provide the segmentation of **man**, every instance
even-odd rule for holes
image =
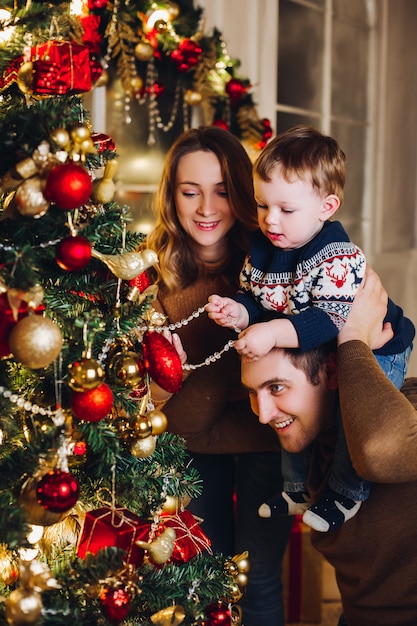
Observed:
[[[312,543],[334,565],[342,599],[344,613],[338,626],[417,626],[417,379],[408,379],[401,392],[396,389],[379,367],[371,350],[383,345],[393,335],[389,325],[382,328],[387,302],[387,295],[375,273],[369,269],[366,278],[357,295],[349,317],[338,337],[337,355],[323,351],[301,354],[276,348],[258,361],[242,361],[242,383],[249,388],[252,407],[262,423],[269,424],[275,431],[283,448],[294,453],[312,446],[308,485],[311,497],[316,500],[325,488],[335,444],[336,424],[335,415],[340,395],[341,412],[351,459],[358,474],[373,482],[370,497],[362,506],[358,514],[335,531],[324,533],[312,531]]]

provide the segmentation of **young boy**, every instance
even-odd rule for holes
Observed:
[[[334,339],[346,320],[357,290],[364,276],[366,261],[362,251],[350,241],[340,222],[330,220],[342,204],[346,172],[346,157],[335,140],[308,126],[297,126],[272,139],[261,153],[254,166],[254,187],[258,210],[259,229],[251,238],[250,249],[241,272],[239,292],[235,300],[212,295],[206,308],[210,317],[219,324],[241,331],[233,347],[247,359],[257,359],[268,353],[273,347],[296,348],[306,351]],[[303,520],[317,531],[333,530],[355,515],[369,494],[370,484],[356,475],[350,461],[342,425],[340,419],[338,444],[328,490],[319,501],[311,506],[306,487],[306,469],[309,463],[307,453],[290,454],[283,451],[284,492],[258,509],[260,516],[303,513]],[[386,321],[392,322],[394,338],[374,354],[391,381],[399,388],[403,383],[415,333],[414,325],[390,299]],[[283,430],[292,424],[291,415],[285,415],[278,426]]]

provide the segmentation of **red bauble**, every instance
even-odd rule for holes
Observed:
[[[113,151],[115,150],[115,145],[114,141],[110,136],[103,133],[92,133],[91,138],[98,153],[106,152],[104,151],[108,150]]]
[[[144,365],[152,379],[162,388],[171,393],[176,393],[181,389],[182,383],[182,366],[180,358],[174,347],[167,338],[157,331],[147,331],[144,335],[142,344]]]
[[[143,272],[133,279],[129,281],[129,286],[132,287],[136,287],[142,294],[151,284],[151,282],[149,277],[146,271]]]
[[[129,594],[123,587],[114,589],[110,588],[104,589],[100,596],[100,600],[102,607],[102,612],[108,621],[115,626],[125,620],[129,613],[131,606],[131,599]]]
[[[44,194],[49,201],[54,203],[60,208],[66,210],[72,210],[86,203],[90,196],[92,189],[92,181],[88,171],[82,166],[71,162],[59,165],[50,172],[47,179]]]
[[[60,513],[70,510],[77,502],[79,494],[79,488],[77,480],[69,473],[58,470],[52,470],[45,474],[38,484],[36,490],[38,504],[48,511]]]
[[[64,239],[57,245],[55,253],[55,258],[58,265],[63,269],[67,271],[77,271],[83,269],[89,262],[91,258],[91,244],[85,237],[77,235],[78,236],[71,236]]]
[[[239,79],[231,78],[225,88],[226,92],[229,96],[231,105],[236,106],[246,91],[247,88],[245,86]]]
[[[97,387],[87,391],[81,392],[72,392],[70,400],[71,408],[73,414],[78,419],[90,422],[95,422],[105,418],[111,410],[113,405],[113,394],[110,388],[106,383],[102,383]]]
[[[227,131],[229,131],[229,125],[224,120],[220,119],[217,119],[212,122],[212,126],[215,126]]]
[[[208,618],[207,626],[231,626],[231,614],[229,609],[227,605],[223,603],[218,603],[207,606],[204,611]]]

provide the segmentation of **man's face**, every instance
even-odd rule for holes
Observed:
[[[334,390],[337,386],[335,355],[330,356],[328,361],[321,371],[319,385],[313,385],[302,370],[295,367],[283,350],[273,350],[261,359],[251,362],[242,361],[242,382],[249,390],[252,409],[262,424],[269,424],[275,431],[283,448],[289,452],[296,453],[308,447],[322,431],[327,429],[332,424],[332,413],[335,396]]]

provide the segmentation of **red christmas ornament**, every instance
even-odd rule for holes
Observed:
[[[161,333],[154,331],[147,331],[144,335],[142,344],[144,365],[153,380],[162,388],[171,393],[175,393],[179,391],[182,385],[182,364],[179,356],[172,344]]]
[[[71,410],[76,418],[90,422],[95,422],[105,418],[111,410],[113,405],[113,394],[110,388],[106,383],[99,384],[99,386],[84,392],[78,392],[72,391],[70,399]]]
[[[126,589],[120,587],[118,588],[108,588],[103,591],[100,596],[100,602],[102,606],[102,612],[108,621],[115,626],[124,621],[130,612],[131,604],[131,599],[129,594]]]
[[[198,64],[202,52],[202,48],[192,40],[185,38],[179,44],[178,49],[172,51],[171,55],[171,59],[175,64],[179,72],[187,72],[192,67]]]
[[[114,151],[115,149],[115,144],[113,140],[110,136],[103,133],[92,133],[91,138],[96,149],[99,154],[107,150]]]
[[[87,92],[91,90],[90,54],[87,46],[73,42],[52,40],[35,46],[31,50],[31,60],[33,64],[33,78],[32,89],[35,94],[56,94],[61,95],[71,93]]]
[[[88,7],[89,11],[93,11],[95,9],[103,9],[107,8],[108,0],[88,0]]]
[[[228,81],[225,88],[226,92],[229,96],[230,102],[232,106],[236,106],[239,102],[244,94],[245,94],[247,89],[240,79],[233,78]]]
[[[85,237],[76,235],[78,236],[71,236],[64,239],[57,245],[55,253],[55,258],[58,265],[63,269],[67,271],[77,271],[83,269],[89,262],[91,258],[91,246],[89,241]]]
[[[49,174],[46,183],[44,194],[49,201],[54,203],[60,208],[66,210],[72,210],[86,203],[90,196],[92,189],[92,181],[86,169],[83,166],[70,162],[55,167]]]
[[[148,275],[146,271],[144,271],[128,283],[130,287],[136,287],[140,291],[138,292],[143,293],[147,287],[148,288],[151,284],[151,282]]]
[[[227,605],[223,603],[218,603],[207,606],[203,611],[208,618],[207,626],[231,626],[231,614],[229,609]]]
[[[229,125],[224,120],[220,119],[217,119],[212,122],[212,126],[215,126],[223,129],[224,130],[229,131]]]
[[[79,488],[77,480],[69,473],[58,470],[51,470],[42,477],[36,488],[37,502],[46,510],[57,513],[61,513],[69,510],[74,506],[78,499],[79,493]]]

